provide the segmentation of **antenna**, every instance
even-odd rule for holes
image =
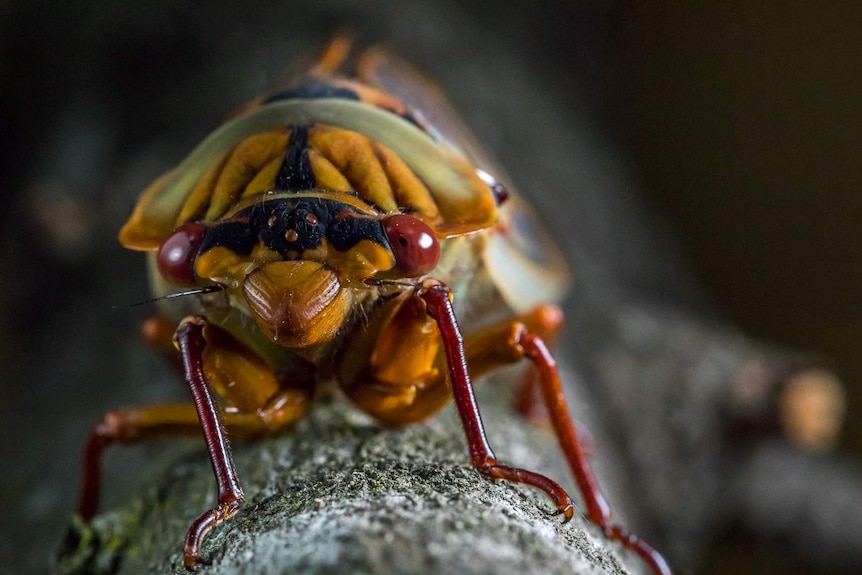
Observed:
[[[163,300],[171,299],[193,295],[207,294],[222,291],[224,287],[217,284],[176,293],[169,294],[161,297],[148,299],[124,306],[112,306],[113,309],[118,309],[122,307],[135,307],[143,305],[150,304]]]

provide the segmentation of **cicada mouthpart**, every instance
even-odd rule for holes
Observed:
[[[280,261],[266,264],[249,274],[243,284],[243,293],[260,329],[277,345],[290,348],[305,348],[317,343],[330,340],[342,325],[347,317],[350,301],[349,292],[342,287],[335,272],[323,264],[312,261]]]

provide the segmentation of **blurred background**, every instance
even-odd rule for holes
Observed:
[[[75,502],[79,446],[88,428],[107,408],[183,396],[181,386],[162,384],[168,371],[138,347],[134,328],[145,312],[121,307],[147,297],[142,260],[118,247],[114,236],[144,185],[173,164],[235,106],[286,76],[296,58],[312,54],[344,23],[387,40],[439,82],[491,150],[526,191],[553,159],[599,157],[609,196],[640,207],[634,221],[646,223],[640,241],[622,240],[613,231],[613,211],[578,214],[597,230],[577,245],[614,270],[618,280],[643,298],[677,304],[730,321],[747,332],[779,344],[815,352],[830,362],[848,385],[848,420],[837,451],[858,462],[862,449],[862,359],[862,307],[856,303],[862,280],[862,194],[862,106],[862,7],[852,2],[726,2],[714,6],[683,2],[515,1],[320,2],[148,3],[109,1],[62,3],[37,1],[0,3],[0,239],[4,267],[0,279],[0,398],[4,532],[0,546],[3,562],[22,572],[39,572]],[[777,550],[756,544],[736,546],[745,560],[725,563],[726,549],[706,553],[698,572],[721,573],[743,563],[759,572],[834,573],[794,563]],[[541,206],[553,232],[570,233],[567,206]],[[586,149],[559,149],[560,132],[575,131]],[[523,147],[540,150],[547,145],[547,165],[526,162]],[[124,459],[128,477],[142,473],[131,459]]]
[[[862,7],[849,2],[828,2],[817,5],[793,1],[756,3],[732,2],[712,7],[650,2],[625,7],[620,68],[610,72],[618,98],[616,128],[620,143],[631,153],[645,193],[664,216],[682,245],[687,261],[719,308],[747,331],[778,342],[822,352],[834,360],[851,390],[845,447],[862,453],[862,419],[852,416],[862,410],[862,354],[859,347],[862,330],[862,307],[857,303],[862,283],[862,161],[862,76],[860,72]]]

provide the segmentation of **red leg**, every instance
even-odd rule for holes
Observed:
[[[184,546],[184,563],[187,568],[200,560],[200,546],[204,537],[213,527],[234,515],[238,510],[243,498],[243,493],[237,477],[234,465],[222,422],[213,402],[204,373],[202,355],[205,344],[203,330],[206,320],[200,317],[190,316],[182,321],[175,334],[174,339],[180,351],[185,378],[191,392],[209,454],[218,487],[218,501],[216,506],[203,514],[193,523],[187,533]]]
[[[199,434],[203,432],[218,485],[218,504],[193,523],[187,534],[184,548],[185,562],[188,566],[198,560],[201,542],[211,528],[236,513],[242,499],[242,492],[234,468],[224,430],[224,424],[237,436],[257,437],[285,430],[308,412],[314,391],[313,387],[303,384],[305,373],[284,374],[290,381],[278,380],[274,374],[267,380],[267,367],[214,326],[207,324],[205,319],[192,316],[183,320],[175,332],[176,348],[180,349],[177,364],[183,372],[193,398],[193,403],[147,406],[111,412],[91,432],[84,451],[82,488],[79,503],[80,514],[87,522],[97,513],[101,486],[101,471],[103,454],[107,446],[116,443],[132,443],[159,436],[182,434]],[[230,387],[225,399],[233,408],[240,404],[243,409],[224,412],[217,411],[212,401],[210,388],[218,390],[220,376],[239,384]],[[166,329],[163,325],[149,332],[159,335],[147,340],[166,350]]]
[[[514,408],[516,412],[537,425],[547,425],[548,415],[541,400],[539,379],[540,375],[537,368],[531,365],[523,377],[517,394],[514,400]],[[548,345],[553,345],[563,328],[563,313],[557,306],[540,305],[529,313],[517,316],[512,320],[524,324],[530,332],[541,335]]]
[[[146,438],[170,434],[192,434],[199,433],[200,427],[195,410],[191,404],[174,404],[170,405],[156,405],[108,413],[100,423],[93,428],[85,445],[83,460],[83,476],[78,508],[80,514],[85,521],[89,521],[97,514],[101,488],[101,471],[103,454],[106,447],[114,443],[133,443]]]
[[[237,478],[223,426],[210,394],[204,374],[202,353],[205,345],[203,334],[204,319],[192,316],[183,320],[174,335],[179,350],[186,382],[192,394],[193,404],[161,405],[109,413],[92,431],[85,445],[82,488],[79,503],[79,511],[85,521],[89,521],[97,513],[101,482],[101,469],[102,455],[107,446],[115,442],[130,443],[152,436],[176,433],[192,433],[203,432],[218,486],[218,504],[194,522],[187,533],[184,546],[184,562],[187,567],[198,561],[201,541],[211,528],[235,514],[243,498],[242,491]],[[252,431],[263,426],[259,417],[234,414],[239,428]]]
[[[420,297],[425,301],[428,314],[437,322],[441,335],[447,360],[455,404],[464,428],[472,464],[482,474],[492,478],[527,484],[544,491],[556,504],[558,514],[563,514],[566,522],[573,517],[574,507],[571,499],[561,486],[547,477],[527,470],[499,465],[495,456],[487,440],[468,370],[463,338],[450,299],[450,288],[438,283],[427,283],[419,292]]]
[[[596,480],[580,442],[570,416],[555,361],[541,338],[525,331],[518,343],[522,346],[524,353],[539,369],[541,376],[540,380],[543,398],[548,410],[558,440],[586,503],[589,519],[601,528],[605,534],[634,552],[658,575],[670,574],[671,570],[664,558],[644,541],[624,528],[611,523],[611,513],[610,508]]]

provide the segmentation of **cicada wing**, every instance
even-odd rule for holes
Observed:
[[[540,304],[560,303],[565,296],[571,284],[569,268],[565,258],[531,206],[518,196],[512,196],[500,209],[500,222],[489,235],[484,254],[485,264],[498,289],[512,309],[519,313],[527,313]]]
[[[360,55],[358,63],[358,73],[361,80],[378,89],[397,98],[409,108],[412,114],[426,131],[436,139],[447,143],[460,150],[475,166],[493,174],[497,180],[506,183],[502,171],[485,152],[472,132],[462,120],[445,96],[435,84],[413,66],[381,47],[371,47]]]
[[[456,147],[476,166],[506,187],[510,197],[498,208],[499,222],[490,234],[485,254],[485,262],[498,288],[512,308],[520,312],[527,312],[540,303],[558,303],[565,295],[571,282],[565,258],[531,206],[514,191],[507,175],[479,144],[477,139],[435,84],[409,64],[381,48],[372,48],[361,54],[358,67],[360,79],[400,99],[428,132],[435,138]]]

